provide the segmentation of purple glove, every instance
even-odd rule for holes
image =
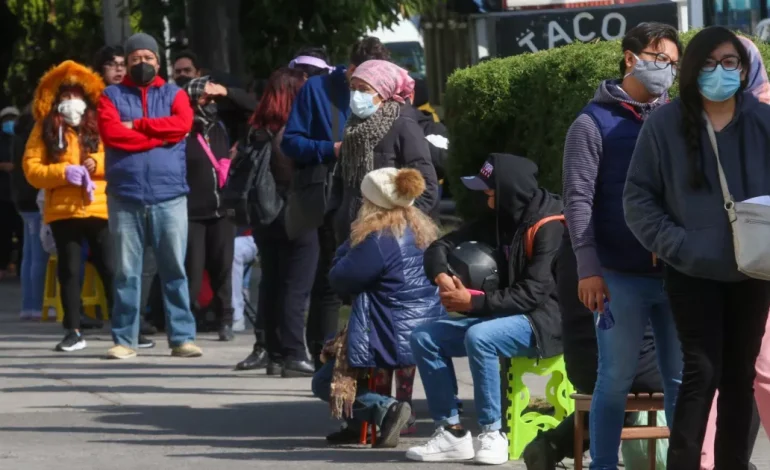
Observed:
[[[93,202],[94,198],[94,192],[96,188],[96,184],[92,181],[89,174],[86,169],[84,176],[82,185],[87,195],[89,202]]]
[[[82,186],[83,184],[84,177],[88,176],[88,171],[84,166],[78,165],[70,165],[65,168],[65,179],[71,184],[77,186]]]

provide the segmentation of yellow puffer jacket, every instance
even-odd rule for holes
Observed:
[[[100,76],[90,69],[73,61],[65,61],[49,70],[41,79],[35,93],[32,109],[36,123],[28,139],[22,164],[25,175],[29,183],[36,188],[46,190],[43,217],[45,224],[64,219],[94,217],[107,219],[106,181],[104,179],[104,151],[101,143],[97,152],[82,156],[77,133],[72,127],[65,126],[63,136],[67,142],[67,149],[57,162],[50,161],[42,136],[42,122],[54,107],[61,87],[76,85],[82,88],[88,101],[95,107],[104,88],[104,84]],[[96,185],[94,200],[90,202],[83,187],[71,185],[65,178],[65,168],[70,165],[82,165],[90,157],[96,162],[96,170],[90,177]]]
[[[104,178],[104,151],[100,143],[99,151],[82,157],[77,133],[68,126],[65,132],[67,143],[67,152],[62,155],[59,163],[48,163],[47,150],[42,139],[42,123],[38,120],[28,140],[23,161],[23,169],[29,183],[39,189],[45,189],[45,201],[43,211],[43,217],[45,224],[61,219],[96,217],[104,219],[108,218],[107,208],[106,185]],[[93,201],[89,202],[88,197],[83,187],[70,184],[65,177],[65,168],[70,165],[80,165],[88,158],[93,158],[96,163],[96,170],[90,177],[96,185]]]

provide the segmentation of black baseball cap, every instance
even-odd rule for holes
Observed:
[[[495,187],[494,172],[494,157],[489,157],[480,170],[478,175],[461,177],[462,183],[469,189],[475,191],[482,191],[496,188]]]

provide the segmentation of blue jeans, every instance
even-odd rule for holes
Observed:
[[[663,383],[667,423],[673,423],[673,414],[677,395],[682,376],[682,353],[668,299],[662,278],[638,276],[609,271],[604,271],[604,279],[611,295],[610,308],[616,324],[609,330],[596,329],[599,355],[597,380],[594,391],[589,421],[592,463],[589,468],[600,470],[617,470],[621,431],[624,424],[626,399],[636,374],[637,366],[642,341],[648,322],[652,326],[658,363]]]
[[[499,430],[502,426],[500,369],[499,357],[520,357],[536,355],[536,343],[530,321],[526,315],[513,315],[504,317],[447,319],[419,326],[413,333],[411,339],[412,350],[425,390],[431,415],[437,426],[460,424],[455,393],[457,385],[451,364],[454,357],[468,357],[474,384],[474,396],[479,422],[484,432]]]
[[[21,273],[22,299],[22,311],[29,312],[41,312],[42,307],[45,277],[47,266],[48,254],[43,249],[40,236],[42,218],[40,212],[21,212],[24,225]]]
[[[356,400],[353,406],[353,415],[352,419],[348,419],[348,426],[355,430],[363,422],[373,422],[380,428],[390,406],[396,402],[395,398],[378,394],[370,391],[359,383],[357,390]],[[312,392],[316,397],[328,403],[330,401],[332,377],[335,361],[333,360],[323,365],[323,367],[316,372],[312,380],[311,386]]]
[[[112,333],[115,344],[135,348],[138,339],[140,320],[141,283],[145,243],[149,239],[155,253],[166,315],[166,328],[170,347],[176,347],[195,340],[196,328],[195,320],[190,308],[188,285],[184,264],[187,246],[188,224],[187,200],[185,196],[149,206],[108,196],[109,227],[114,243],[116,266],[114,284],[115,293],[112,314]]]

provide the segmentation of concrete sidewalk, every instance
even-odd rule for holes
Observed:
[[[443,465],[417,464],[404,461],[404,449],[419,442],[432,433],[420,379],[415,384],[415,404],[419,417],[419,436],[403,440],[400,449],[390,450],[327,447],[322,436],[338,427],[329,417],[328,407],[310,396],[308,379],[268,378],[261,372],[234,373],[231,367],[249,352],[253,341],[250,334],[239,335],[234,343],[220,343],[210,334],[198,338],[206,354],[200,359],[173,359],[161,338],[157,347],[132,360],[118,362],[101,359],[112,342],[108,331],[87,334],[88,349],[70,354],[55,353],[52,349],[63,333],[59,325],[18,322],[19,285],[2,282],[0,286],[0,420],[0,470],[85,469],[135,470],[143,468],[166,469],[280,469],[300,466],[305,469],[367,468],[376,469],[467,469],[468,463]],[[473,430],[472,386],[466,360],[457,362],[461,398],[465,399],[469,427]],[[770,469],[770,446],[762,433],[754,460],[761,469]],[[542,393],[542,380],[531,381],[532,394]],[[504,468],[523,470],[525,465],[514,461]]]

